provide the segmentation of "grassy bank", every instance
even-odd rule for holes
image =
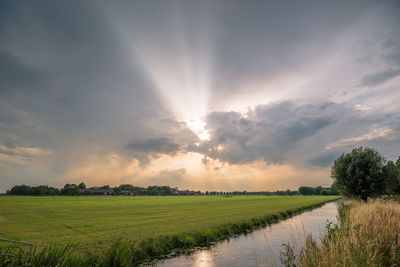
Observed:
[[[284,197],[274,196],[245,196],[230,198],[216,197],[167,197],[115,198],[80,197],[72,198],[59,198],[65,201],[89,201],[84,206],[80,203],[80,209],[92,209],[91,218],[102,225],[101,217],[94,216],[97,210],[95,201],[106,202],[110,206],[102,205],[102,214],[107,214],[106,208],[108,207],[108,217],[117,214],[109,206],[115,207],[114,202],[121,204],[125,203],[128,207],[118,207],[126,211],[125,216],[130,217],[134,225],[139,225],[138,232],[143,238],[133,238],[127,234],[123,236],[115,235],[111,246],[103,244],[101,254],[98,250],[86,249],[84,254],[82,249],[77,249],[54,242],[54,246],[37,249],[30,261],[33,266],[42,266],[44,261],[53,260],[53,264],[46,265],[71,266],[124,266],[130,264],[134,265],[156,257],[192,249],[196,247],[207,246],[215,242],[250,230],[256,227],[262,226],[279,221],[302,211],[318,206],[327,201],[333,200],[338,197],[327,197],[317,196],[313,197],[297,196]],[[160,217],[161,206],[166,218],[173,221],[165,224],[154,224],[151,219]],[[140,218],[148,218],[140,223],[132,217],[132,213],[137,213],[142,210]],[[55,221],[39,219],[50,226]],[[119,229],[110,225],[109,234],[115,228],[119,234]],[[49,203],[43,202],[48,215]],[[147,231],[147,237],[143,233],[146,227],[152,232]],[[48,201],[58,201],[51,198],[42,198]],[[16,257],[12,260],[25,260],[21,257]],[[75,215],[75,220],[79,221],[80,217]],[[48,236],[48,232],[44,230],[44,236]],[[71,203],[62,205],[71,207]],[[12,259],[3,257],[3,261]],[[119,217],[113,219],[118,223]],[[158,211],[159,216],[153,216]],[[170,213],[176,214],[172,218]],[[54,263],[58,258],[60,262]],[[111,219],[105,218],[105,222]],[[24,262],[18,262],[19,266]],[[178,212],[182,213],[177,217]],[[36,207],[41,206],[36,203]],[[67,213],[63,209],[63,214]],[[89,217],[85,216],[85,221]],[[3,225],[4,219],[0,224]],[[127,213],[130,209],[131,213]]]
[[[328,225],[326,234],[321,237],[322,242],[317,242],[310,234],[306,239],[305,246],[298,246],[291,244],[284,244],[285,250],[282,254],[281,261],[287,266],[297,266],[301,267],[310,266],[322,266],[326,267],[335,266],[400,266],[400,205],[398,202],[377,200],[366,203],[354,201],[350,201],[347,205],[341,207],[339,212],[340,220],[339,225]]]

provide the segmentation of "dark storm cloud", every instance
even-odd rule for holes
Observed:
[[[134,141],[125,146],[127,147],[126,148],[134,151],[146,153],[168,154],[170,155],[175,153],[179,150],[180,146],[168,138],[157,138],[155,139],[149,139],[142,141]]]
[[[400,75],[400,69],[389,69],[378,73],[370,74],[364,77],[360,85],[361,86],[376,86],[381,85],[390,80],[394,78],[399,75]]]
[[[199,141],[198,137],[183,124],[175,121],[168,120],[164,120],[160,122],[164,131],[157,131],[152,133],[152,135],[159,133],[167,135],[168,137],[143,138],[141,139],[135,138],[123,147],[125,151],[120,151],[124,154],[136,158],[142,167],[146,167],[150,162],[151,158],[156,158],[165,155],[174,156],[178,151],[187,152],[186,148],[189,144],[193,144]]]

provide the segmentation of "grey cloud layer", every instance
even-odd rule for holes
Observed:
[[[0,171],[0,192],[14,183],[64,183],[66,172],[93,155],[102,155],[115,152],[127,158],[136,157],[144,164],[149,162],[149,157],[164,154],[173,155],[178,151],[197,151],[230,163],[245,163],[260,159],[270,163],[289,163],[310,166],[326,166],[342,149],[348,149],[349,143],[344,142],[328,151],[325,146],[343,139],[365,134],[374,127],[387,127],[394,130],[385,137],[361,141],[356,144],[375,144],[394,156],[397,147],[399,107],[385,101],[390,98],[395,103],[400,96],[398,84],[392,84],[398,79],[400,63],[399,2],[395,1],[308,1],[296,6],[292,1],[138,1],[124,2],[96,1],[20,1],[0,0],[0,149],[0,155],[5,157],[15,154],[33,158],[42,152],[48,156],[39,159],[40,168],[19,167],[3,160]],[[212,139],[196,146],[200,139],[183,123],[178,121],[155,87],[154,82],[133,53],[143,47],[149,55],[165,64],[158,72],[164,78],[190,76],[196,77],[211,71],[208,92],[197,92],[207,97],[207,125]],[[260,96],[253,105],[291,99],[301,99],[307,103],[285,102],[269,105],[259,105],[244,115],[237,112],[236,106],[223,105],[231,100],[255,92]],[[177,96],[195,106],[197,93],[187,94],[188,88],[166,88],[165,93],[174,101]],[[290,82],[287,94],[268,100],[271,95],[282,91],[286,81]],[[333,96],[342,95],[342,90],[356,94],[348,99],[336,101]],[[373,110],[372,114],[365,114],[353,108],[357,103]],[[353,57],[369,58],[370,62],[355,64]],[[311,77],[304,83],[290,80],[294,77]],[[179,62],[188,68],[176,69],[170,62]],[[264,87],[264,83],[279,80],[276,86]],[[330,64],[339,66],[344,71],[338,74]],[[355,79],[348,81],[343,77],[347,72]],[[374,110],[375,105],[384,106],[386,111]],[[357,88],[357,84],[368,88],[364,91]],[[216,149],[220,143],[224,150]],[[319,77],[312,76],[320,70]]]

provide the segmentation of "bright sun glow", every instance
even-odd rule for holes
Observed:
[[[187,122],[187,125],[191,131],[192,131],[198,136],[200,140],[205,141],[203,140],[208,140],[210,137],[210,135],[206,128],[205,129],[206,124],[205,122],[198,120],[191,120]]]

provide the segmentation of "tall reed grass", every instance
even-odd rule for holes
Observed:
[[[328,267],[337,266],[380,266],[384,267],[393,266],[400,266],[400,204],[394,201],[372,200],[367,202],[351,201],[339,208],[339,220],[338,224],[328,223],[326,233],[321,236],[319,241],[309,234],[306,238],[305,244],[300,244],[296,242],[287,243],[283,245],[284,250],[281,254],[281,262],[286,266],[294,267],[295,266],[303,267],[314,266]]]

